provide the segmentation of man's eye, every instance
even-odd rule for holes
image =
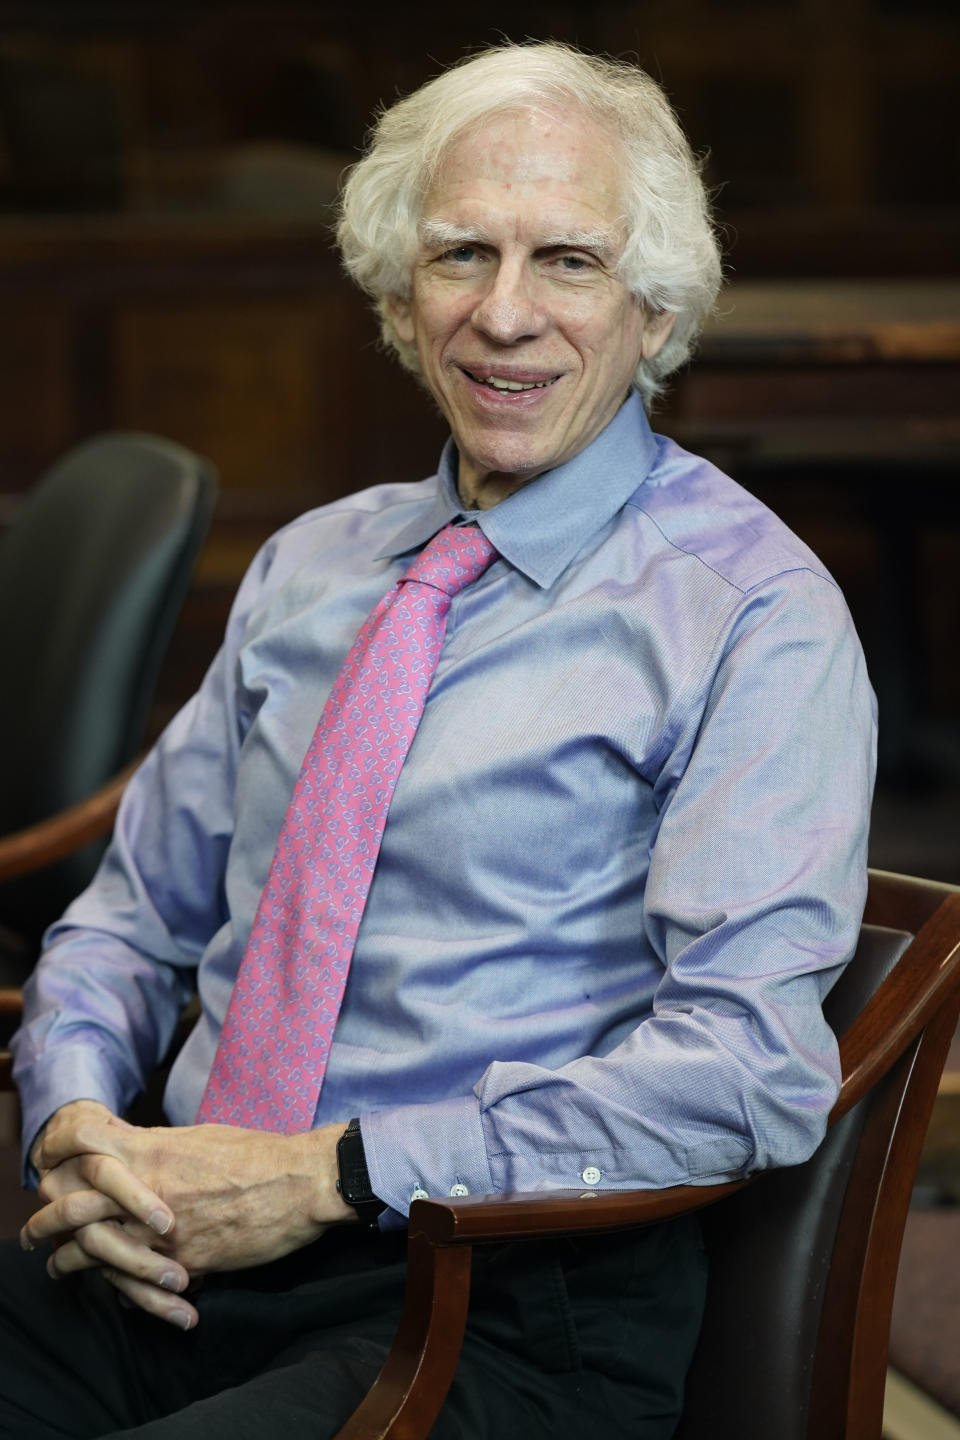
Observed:
[[[591,268],[591,263],[585,256],[574,254],[567,254],[559,257],[559,261],[561,269],[570,273],[581,273]]]
[[[477,248],[472,245],[460,245],[445,252],[443,258],[457,263],[464,264],[469,263],[475,259],[477,254]]]

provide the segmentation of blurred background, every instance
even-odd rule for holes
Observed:
[[[223,478],[216,520],[160,686],[154,729],[192,689],[215,647],[232,591],[258,543],[280,523],[312,505],[382,479],[417,478],[432,471],[444,429],[412,381],[378,353],[371,315],[340,274],[327,225],[339,175],[356,155],[372,111],[475,47],[495,40],[555,37],[637,60],[665,85],[706,164],[728,253],[729,289],[693,366],[677,379],[656,426],[717,460],[770,503],[819,551],[845,588],[867,648],[883,712],[882,780],[874,831],[874,863],[960,879],[957,634],[960,630],[957,377],[960,360],[960,141],[954,99],[959,21],[955,0],[613,0],[468,8],[439,4],[184,3],[180,0],[36,0],[0,6],[0,525],[45,466],[81,437],[116,426],[164,433],[211,457]]]
[[[183,0],[0,0],[0,531],[45,468],[83,437],[114,428],[155,430],[211,458],[222,476],[216,515],[161,678],[150,726],[154,734],[196,685],[218,642],[233,592],[256,547],[279,525],[309,507],[377,481],[419,478],[433,470],[445,430],[418,386],[378,352],[374,320],[341,274],[328,229],[339,176],[357,155],[372,112],[476,47],[506,38],[554,38],[637,60],[664,84],[706,166],[727,251],[728,289],[692,366],[677,377],[654,425],[715,460],[769,503],[821,554],[845,590],[864,641],[881,706],[881,766],[870,855],[874,865],[960,882],[960,542],[958,376],[960,372],[960,135],[955,104],[960,13],[956,0],[653,0],[454,5],[447,4],[187,3]],[[896,1363],[960,1417],[956,1259],[960,1246],[960,1049],[956,1048],[934,1119],[905,1248],[895,1322]]]

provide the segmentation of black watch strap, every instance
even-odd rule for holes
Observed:
[[[386,1207],[384,1202],[374,1195],[370,1185],[359,1119],[353,1118],[337,1143],[337,1156],[338,1170],[337,1189],[344,1201],[355,1209],[361,1222],[374,1226],[378,1217]]]

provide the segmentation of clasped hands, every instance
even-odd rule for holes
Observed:
[[[65,1105],[50,1118],[30,1155],[41,1177],[39,1194],[45,1202],[21,1231],[21,1244],[28,1250],[49,1242],[54,1247],[46,1268],[53,1278],[96,1267],[127,1299],[147,1312],[186,1330],[196,1325],[199,1312],[184,1293],[191,1283],[209,1271],[245,1268],[274,1260],[316,1239],[329,1225],[357,1218],[336,1192],[336,1142],[346,1127],[338,1123],[293,1137],[220,1125],[144,1128],[129,1124],[95,1101],[81,1100]]]

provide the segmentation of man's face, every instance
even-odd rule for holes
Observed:
[[[536,476],[574,457],[603,429],[620,407],[641,355],[653,356],[669,334],[671,316],[650,321],[615,272],[624,244],[622,185],[617,143],[610,133],[587,119],[524,112],[499,115],[453,144],[426,199],[410,300],[389,302],[399,338],[416,345],[423,374],[450,426],[460,455],[460,495],[467,504],[491,505]]]

